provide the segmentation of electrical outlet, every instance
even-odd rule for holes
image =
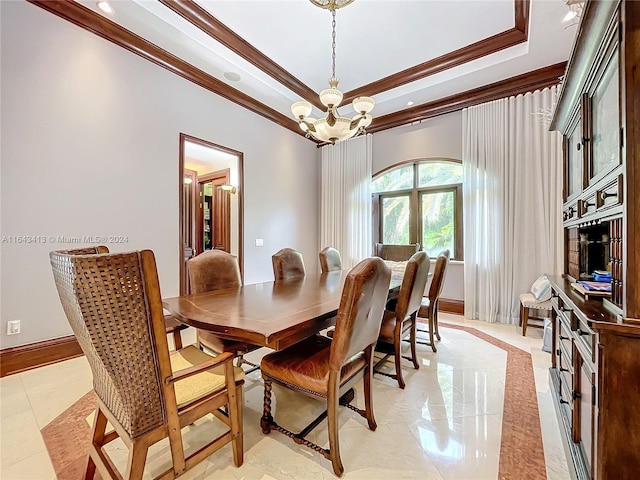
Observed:
[[[7,324],[7,335],[12,335],[19,334],[20,332],[20,320],[16,320],[12,321],[8,321]]]
[[[259,247],[263,246],[263,239],[255,239],[255,246]]]

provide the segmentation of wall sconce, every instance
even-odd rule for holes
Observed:
[[[237,192],[237,188],[235,186],[226,184],[223,184],[219,186],[222,190],[230,192],[230,194],[234,194]]]
[[[193,180],[191,176],[187,176],[185,175],[183,179],[184,184],[191,184]]]

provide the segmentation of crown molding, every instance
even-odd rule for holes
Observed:
[[[26,0],[31,3],[132,52],[172,72],[299,135],[304,136],[296,121],[234,88],[86,7],[73,1],[57,0]],[[558,77],[563,74],[566,63],[561,63],[511,78],[492,84],[380,117],[376,117],[366,132],[374,133],[500,98],[518,94],[558,83]],[[360,95],[370,96],[388,89],[423,78],[517,44],[527,40],[530,4],[530,0],[514,0],[515,27],[506,31],[352,91],[345,94],[345,104]],[[159,0],[165,5],[280,82],[303,98],[310,98],[317,102],[316,93],[258,51],[248,43],[190,0]],[[311,138],[314,143],[321,143]]]
[[[375,118],[373,124],[367,128],[367,133],[374,133],[423,120],[440,115],[456,111],[490,101],[526,93],[558,84],[566,68],[566,62],[561,62],[487,85],[444,98],[440,100],[411,107],[401,111]]]

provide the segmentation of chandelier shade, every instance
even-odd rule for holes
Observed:
[[[351,118],[341,117],[337,111],[343,99],[343,93],[337,88],[339,81],[335,76],[336,24],[336,10],[350,3],[354,0],[309,0],[315,5],[331,11],[332,17],[332,75],[329,81],[329,88],[321,91],[319,95],[320,101],[327,109],[324,118],[317,119],[309,117],[313,109],[312,104],[304,100],[293,103],[291,107],[291,112],[298,122],[300,127],[307,137],[312,137],[322,142],[329,142],[333,144],[338,141],[344,140],[366,132],[365,128],[371,124],[373,117],[369,114],[375,106],[374,98],[362,96],[354,99],[352,105],[357,115]]]

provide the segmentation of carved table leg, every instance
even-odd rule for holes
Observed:
[[[271,396],[272,384],[271,380],[267,380],[265,377],[264,382],[264,394],[263,415],[261,418],[260,423],[262,430],[263,434],[269,434],[271,430],[271,426],[273,422],[273,418],[271,414]]]

